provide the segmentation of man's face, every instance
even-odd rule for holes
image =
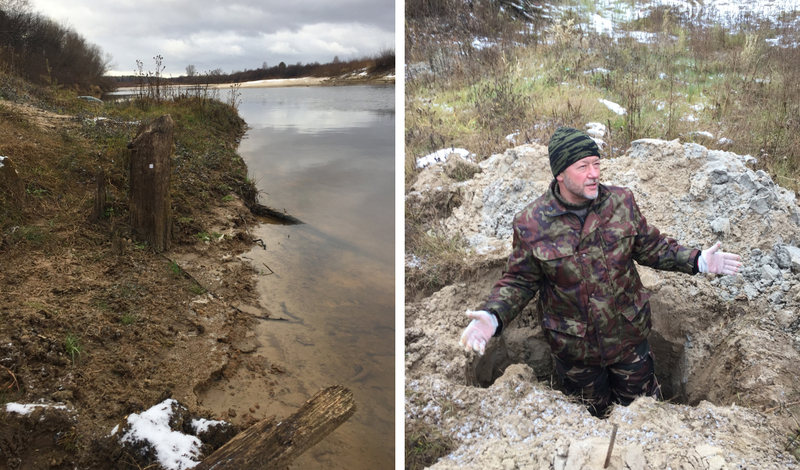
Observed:
[[[590,200],[596,199],[598,195],[600,170],[600,160],[599,156],[589,156],[578,161],[569,166],[559,175],[556,178],[559,183],[561,194],[568,202],[575,204],[580,204]]]

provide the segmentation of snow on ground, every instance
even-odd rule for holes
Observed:
[[[444,163],[451,154],[456,154],[468,161],[471,161],[471,157],[475,155],[463,148],[452,148],[441,149],[418,159],[417,164],[417,168],[425,168],[435,163],[439,162]]]
[[[599,99],[598,101],[606,106],[612,111],[619,115],[623,115],[626,114],[626,109],[619,105],[619,104],[603,99]]]
[[[28,404],[10,403],[6,403],[6,412],[11,413],[17,413],[21,415],[27,415],[34,411],[37,408],[45,408],[62,409],[66,409],[66,405],[44,404]]]
[[[199,462],[200,454],[201,442],[197,437],[191,436],[170,429],[170,422],[173,412],[173,406],[178,404],[174,399],[168,399],[139,414],[130,414],[126,420],[129,426],[127,432],[120,438],[121,442],[134,444],[144,441],[153,448],[160,464],[166,470],[182,470],[195,467]]]

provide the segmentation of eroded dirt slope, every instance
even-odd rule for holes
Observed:
[[[213,380],[223,380],[249,359],[246,332],[254,317],[270,315],[258,303],[254,289],[256,270],[238,255],[252,248],[251,228],[259,222],[233,190],[230,197],[217,196],[202,204],[187,193],[177,203],[190,207],[192,217],[176,217],[172,249],[159,255],[130,233],[123,217],[106,217],[99,221],[91,221],[92,173],[71,180],[74,192],[88,191],[80,204],[67,204],[73,192],[63,197],[51,197],[59,188],[40,189],[47,198],[36,198],[39,189],[27,149],[48,145],[42,152],[59,152],[58,138],[74,143],[96,126],[123,126],[133,134],[136,125],[54,114],[27,105],[3,101],[8,118],[27,122],[12,135],[18,146],[5,145],[28,189],[25,221],[0,235],[0,396],[4,405],[0,415],[0,465],[24,469],[59,468],[137,468],[138,464],[111,445],[110,430],[129,414],[142,411],[171,396],[188,407],[194,415],[229,420],[229,416],[213,416],[197,404],[197,392]],[[284,370],[261,360],[260,375],[267,390],[277,384],[271,370]],[[6,408],[5,403],[45,405],[26,415]],[[253,417],[239,416],[233,423],[241,428],[253,423]],[[34,126],[36,140],[26,139],[24,132]],[[234,135],[226,137],[225,145],[235,146]],[[208,168],[202,177],[212,179],[214,169]]]

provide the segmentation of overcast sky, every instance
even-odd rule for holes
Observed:
[[[187,65],[193,64],[200,73],[220,68],[225,72],[259,68],[265,62],[270,67],[282,62],[288,64],[316,62],[328,63],[337,55],[342,60],[376,54],[383,48],[395,48],[395,0],[33,0],[29,0],[34,10],[72,27],[89,41],[111,54],[116,65],[112,73],[132,74],[136,68],[136,59],[143,61],[145,71],[155,70],[153,57],[160,54],[166,67],[165,74],[184,75]]]

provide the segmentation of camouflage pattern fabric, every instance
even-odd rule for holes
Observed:
[[[600,152],[598,147],[594,140],[586,133],[577,129],[566,127],[559,127],[551,138],[548,147],[548,151],[551,168],[554,177],[561,173],[568,167],[574,163],[584,158],[591,156],[600,156]]]
[[[556,359],[556,370],[561,379],[568,394],[578,397],[587,407],[594,416],[603,416],[612,403],[628,406],[636,398],[640,396],[649,396],[661,400],[661,388],[654,373],[654,356],[647,340],[644,340],[635,351],[621,361],[609,367],[589,366],[578,364],[572,364]]]
[[[643,287],[634,262],[657,269],[692,273],[698,251],[680,246],[675,240],[662,236],[658,229],[649,225],[637,206],[630,189],[600,185],[598,197],[592,203],[582,225],[578,216],[566,210],[554,197],[555,179],[548,191],[516,215],[513,225],[513,246],[503,277],[494,284],[489,299],[477,308],[495,313],[500,322],[497,334],[539,293],[538,303],[546,338],[554,355],[564,361],[604,367],[621,361],[646,339],[651,329],[649,294]]]

